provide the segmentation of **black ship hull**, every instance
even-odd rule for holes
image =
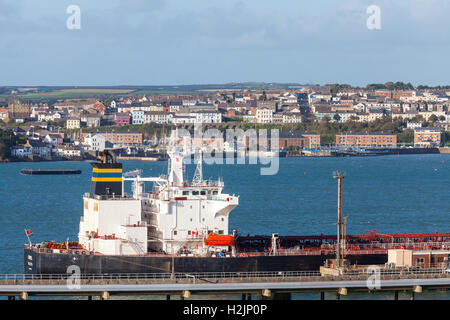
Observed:
[[[332,259],[335,255],[303,255],[269,256],[227,257],[187,257],[181,256],[173,258],[169,256],[120,256],[49,253],[38,252],[25,248],[24,253],[24,274],[66,274],[69,266],[77,265],[83,274],[140,273],[169,273],[173,270],[177,273],[229,272],[258,272],[281,271],[303,271],[318,270],[324,263],[326,259]],[[352,264],[362,265],[383,264],[387,261],[387,254],[362,254],[345,256],[347,260]]]

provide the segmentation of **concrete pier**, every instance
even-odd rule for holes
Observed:
[[[366,278],[359,276],[342,276],[336,277],[328,276],[324,277],[318,276],[288,277],[252,277],[244,279],[210,278],[196,278],[190,274],[190,278],[178,279],[154,279],[150,281],[138,280],[110,279],[102,281],[94,281],[82,278],[79,288],[69,288],[65,280],[17,280],[12,281],[0,280],[0,296],[7,296],[8,300],[19,299],[26,300],[34,296],[87,296],[90,300],[94,295],[103,300],[109,300],[112,296],[145,295],[164,295],[168,301],[173,294],[183,299],[190,299],[193,295],[240,294],[243,300],[250,300],[253,293],[261,300],[290,300],[293,293],[316,292],[320,294],[320,299],[324,301],[326,292],[334,294],[338,300],[353,292],[367,292],[384,291],[393,292],[394,300],[398,300],[398,291],[409,291],[413,300],[417,294],[430,289],[445,289],[450,288],[450,275],[444,273],[433,276],[429,274],[413,275],[381,276],[379,289],[368,288]]]

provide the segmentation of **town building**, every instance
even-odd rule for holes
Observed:
[[[375,96],[381,97],[385,97],[393,99],[408,98],[415,97],[416,93],[415,91],[409,90],[376,90],[375,92]]]
[[[268,108],[258,108],[256,111],[256,122],[259,123],[272,123],[273,121],[273,110]]]
[[[125,126],[130,125],[130,115],[127,113],[116,113],[114,117],[114,122],[116,126]]]
[[[79,129],[81,125],[81,120],[76,118],[68,118],[66,121],[66,128],[69,129]]]
[[[258,138],[258,148],[263,149],[272,150],[278,143],[278,150],[285,150],[294,147],[300,149],[307,149],[315,147],[320,146],[320,135],[315,133],[292,132],[290,131],[279,131],[278,136],[278,141],[275,141],[276,138],[272,136],[271,132],[269,129],[267,132],[267,139]],[[250,141],[250,137],[246,137],[244,145],[246,149],[250,148],[254,143],[253,141]]]
[[[354,133],[346,133],[336,134],[335,143],[337,147],[397,147],[397,137],[395,134],[383,133]]]
[[[88,127],[100,127],[101,123],[101,116],[92,114],[92,115],[83,116],[81,117],[81,121]]]
[[[55,133],[50,133],[45,136],[44,141],[45,143],[55,147],[58,145],[63,143],[63,137],[61,134]]]
[[[103,151],[107,148],[112,148],[113,144],[107,141],[105,136],[101,134],[89,133],[84,138],[84,143],[86,150],[93,151]],[[62,150],[58,150],[58,153],[64,153],[64,149],[60,149]]]
[[[163,111],[148,111],[144,113],[144,123],[153,123],[164,124],[168,124],[173,116],[171,113]]]
[[[199,111],[191,113],[191,115],[196,117],[196,123],[221,123],[222,121],[222,114],[219,112],[211,110],[199,110]]]
[[[29,118],[30,114],[30,108],[28,104],[23,104],[20,100],[16,99],[17,100],[11,101],[8,105],[8,118],[11,119],[15,119],[17,123],[22,123],[27,119]]]
[[[135,125],[139,125],[144,124],[145,120],[145,111],[143,110],[135,110],[133,111],[132,112],[132,124]]]
[[[412,129],[412,130],[420,128],[422,128],[422,123],[420,122],[408,121],[407,124],[407,129]]]
[[[189,114],[179,115],[181,114],[176,114],[172,117],[171,122],[174,124],[192,124],[196,123],[196,117]]]
[[[15,146],[11,147],[11,157],[24,158],[32,155],[32,149],[30,146],[18,145],[20,146]]]
[[[123,131],[125,132],[101,132],[83,133],[82,136],[84,142],[86,145],[86,138],[89,134],[91,138],[94,135],[100,135],[104,137],[110,143],[114,145],[138,145],[142,144],[143,138],[143,134],[138,132]]]
[[[0,120],[4,121],[6,122],[8,118],[8,112],[7,108],[0,108]]]
[[[414,145],[420,147],[436,147],[440,146],[442,134],[442,130],[439,128],[433,127],[435,128],[426,127],[424,128],[418,128],[414,130]]]
[[[64,145],[58,145],[54,150],[55,155],[56,155],[63,158],[73,159],[77,159],[82,158],[84,153],[82,148],[79,146],[72,145],[66,144],[62,144]],[[103,151],[104,147],[103,146],[103,150],[97,150],[99,151]]]
[[[271,112],[275,112],[277,111],[278,103],[275,101],[257,101],[256,104],[257,108],[260,109],[269,109],[273,111]]]
[[[50,147],[45,143],[39,140],[27,140],[27,143],[23,146],[31,148],[32,152],[33,155],[38,156],[42,158],[49,157],[51,156],[51,147]]]
[[[106,111],[106,106],[102,103],[98,101],[93,105],[93,107],[92,108],[98,112],[103,113]]]

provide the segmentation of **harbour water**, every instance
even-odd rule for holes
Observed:
[[[260,176],[260,165],[203,165],[204,178],[223,177],[226,192],[240,195],[240,205],[230,214],[230,230],[235,229],[242,234],[267,234],[276,233],[286,235],[336,234],[337,185],[332,172],[339,169],[345,172],[343,199],[343,215],[348,217],[348,234],[359,234],[374,230],[383,233],[448,232],[450,207],[447,194],[450,184],[450,155],[432,154],[427,155],[415,155],[337,158],[281,158],[278,174],[271,176]],[[32,229],[31,241],[36,242],[46,240],[64,241],[68,236],[70,240],[76,240],[82,209],[82,194],[89,191],[92,168],[88,162],[43,162],[39,163],[10,163],[0,164],[0,255],[0,273],[23,273],[22,258],[22,246],[27,240],[23,229]],[[124,161],[124,171],[142,169],[145,176],[167,173],[167,162],[142,162]],[[24,167],[36,169],[82,169],[82,175],[28,176],[19,173]],[[192,178],[195,165],[187,167],[187,175]],[[447,293],[437,293],[433,298],[450,298]]]

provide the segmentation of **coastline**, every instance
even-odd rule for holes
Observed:
[[[370,149],[359,148],[361,149],[349,148],[344,150],[330,149],[305,150],[297,151],[290,151],[283,153],[282,157],[345,157],[349,156],[356,157],[367,157],[387,155],[405,155],[428,154],[450,154],[450,147],[437,147],[435,148],[392,148]],[[89,161],[96,160],[96,157],[88,154],[90,156],[80,157],[74,157],[70,158],[56,157],[42,158],[38,157],[28,158],[14,158],[0,159],[0,163],[21,162],[40,162],[63,161]],[[125,161],[167,161],[167,158],[162,155],[152,156],[153,157],[137,156],[124,156],[118,155],[118,160]]]

